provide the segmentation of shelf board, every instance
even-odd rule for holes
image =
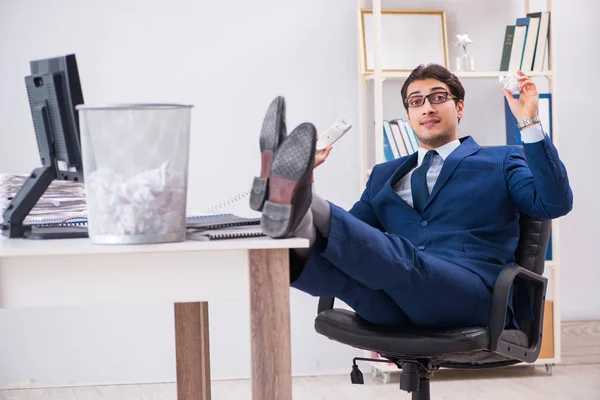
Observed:
[[[497,78],[504,75],[508,74],[508,71],[477,71],[473,72],[455,72],[454,74],[459,78]],[[395,80],[405,79],[409,76],[410,72],[382,72],[381,76],[384,80],[388,79]],[[527,72],[526,75],[533,77],[553,77],[553,71],[543,71],[541,72]],[[374,79],[374,74],[366,74],[368,75],[363,75],[363,79],[368,81]]]

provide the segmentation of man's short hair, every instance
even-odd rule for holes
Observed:
[[[460,81],[454,74],[444,67],[440,65],[431,63],[426,66],[422,64],[413,70],[402,86],[401,93],[403,104],[406,110],[408,109],[407,100],[407,90],[410,83],[417,80],[434,79],[444,83],[448,86],[452,95],[456,97],[455,100],[457,102],[465,99],[465,91]]]

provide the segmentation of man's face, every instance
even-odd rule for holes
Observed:
[[[409,104],[408,113],[408,119],[411,126],[415,132],[419,142],[420,146],[426,149],[435,149],[458,138],[458,119],[462,117],[464,109],[464,100],[456,102],[452,96],[449,87],[445,84],[434,79],[429,78],[422,80],[417,80],[410,83],[407,89],[407,100]],[[417,96],[431,95],[429,98],[425,98],[423,104],[420,104],[421,99]],[[446,95],[447,93],[446,101],[442,102]]]

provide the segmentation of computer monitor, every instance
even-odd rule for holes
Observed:
[[[30,62],[31,75],[25,77],[25,81],[40,159],[42,166],[34,169],[3,214],[2,235],[13,238],[27,236],[32,227],[23,223],[29,213],[54,179],[84,182],[79,131],[79,119],[75,106],[84,103],[75,54],[64,56]]]

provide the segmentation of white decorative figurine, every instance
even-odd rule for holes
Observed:
[[[462,46],[464,53],[456,58],[456,72],[470,71],[475,71],[474,62],[474,58],[467,54],[467,45],[474,42],[468,37],[468,33],[455,35],[457,40],[455,44],[457,46]]]

